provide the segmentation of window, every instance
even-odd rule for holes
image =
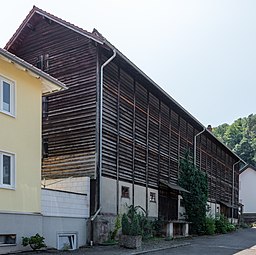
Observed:
[[[121,189],[122,193],[121,191],[121,197],[125,198],[129,198],[130,197],[129,194],[129,187],[123,186],[122,187],[122,191]]]
[[[15,102],[14,95],[14,82],[8,80],[0,76],[0,111],[7,114],[14,115],[15,113],[15,107],[14,100]]]
[[[15,245],[16,243],[16,234],[5,234],[7,235],[1,234],[0,237],[0,246],[5,245]]]
[[[14,155],[8,153],[2,152],[0,152],[0,188],[14,188],[15,186],[15,164]]]
[[[150,202],[156,202],[156,193],[152,192],[150,192]]]
[[[76,242],[78,241],[76,241],[77,237],[76,239],[76,234],[72,233],[71,234],[67,233],[62,233],[64,234],[58,234],[58,250],[75,250],[77,246]]]

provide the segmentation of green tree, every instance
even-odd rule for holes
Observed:
[[[202,234],[205,232],[206,214],[206,208],[208,196],[208,187],[207,178],[206,174],[195,167],[193,163],[189,159],[188,154],[185,159],[180,161],[180,171],[179,184],[185,189],[190,192],[182,192],[182,196],[183,198],[187,216],[187,220],[192,223],[191,226],[191,234]]]
[[[240,143],[243,137],[245,126],[245,121],[241,118],[237,120],[234,123],[228,127],[224,135],[223,139],[229,148],[235,148],[236,145]]]
[[[224,141],[225,137],[226,136],[224,136],[229,126],[227,123],[223,123],[225,124],[220,125],[217,127],[213,128],[213,132],[216,137],[223,142],[226,143],[225,139]]]
[[[224,143],[239,156],[247,163],[252,165],[256,165],[256,114],[252,114],[247,117],[240,118],[235,121],[231,125],[223,124],[217,127],[213,128],[214,135],[218,138]]]

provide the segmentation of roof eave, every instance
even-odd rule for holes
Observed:
[[[32,9],[29,13],[25,19],[19,27],[11,38],[7,43],[4,49],[8,50],[10,49],[12,45],[19,36],[22,31],[33,16],[36,13],[57,23],[75,32],[87,37],[87,38],[91,39],[100,44],[103,44],[103,42],[99,37],[99,39],[91,33],[84,31],[75,26],[70,23],[66,22],[65,21],[54,16],[42,10],[35,6],[34,5]]]
[[[0,48],[0,54],[2,58],[6,60],[10,63],[12,63],[17,66],[24,71],[27,72],[32,76],[41,80],[42,82],[42,88],[43,94],[50,93],[62,90],[67,89],[67,88],[64,83],[54,78],[48,74],[30,64],[14,55],[11,53],[5,50]]]

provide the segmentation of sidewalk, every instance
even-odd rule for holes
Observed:
[[[145,254],[149,252],[155,251],[159,251],[170,248],[174,248],[182,246],[185,246],[190,244],[189,240],[185,239],[181,240],[171,240],[167,241],[163,239],[158,239],[156,240],[151,240],[144,242],[143,243],[141,248],[133,250],[134,249],[128,249],[120,247],[118,245],[110,247],[108,246],[96,246],[92,248],[86,248],[82,249],[84,253],[80,253],[83,254],[87,254],[94,255],[103,253],[105,255],[134,255]]]
[[[105,246],[97,245],[92,247],[80,248],[79,250],[71,251],[73,252],[67,251],[63,251],[49,250],[44,252],[40,252],[36,254],[43,255],[55,254],[62,255],[72,254],[81,255],[85,254],[96,255],[102,255],[100,254],[109,255],[133,255],[146,254],[147,252],[158,251],[159,251],[170,248],[174,248],[182,246],[190,245],[190,239],[169,240],[161,239],[153,239],[155,240],[144,241],[141,248],[139,249],[129,249],[123,248],[118,245],[109,246]]]

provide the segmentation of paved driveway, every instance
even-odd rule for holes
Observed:
[[[49,250],[44,252],[30,253],[28,255],[52,255],[50,254],[59,255],[72,255],[70,254],[79,255],[137,255],[141,254],[154,255],[166,255],[170,254],[181,255],[229,255],[233,254],[240,255],[256,255],[256,227],[251,229],[242,229],[235,232],[223,235],[209,236],[197,237],[172,241],[165,241],[165,240],[154,242],[156,241],[150,241],[143,243],[143,248],[136,250],[132,250],[121,248],[117,245],[112,247],[96,246],[89,248],[84,248],[74,251],[70,252]]]
[[[256,228],[249,229],[239,230],[233,233],[222,235],[202,237],[193,238],[188,246],[179,247],[172,249],[168,249],[160,251],[146,253],[151,255],[162,254],[166,254],[185,255],[189,254],[190,255],[222,255],[229,255],[233,254],[240,255],[252,255],[252,254],[256,255]]]

